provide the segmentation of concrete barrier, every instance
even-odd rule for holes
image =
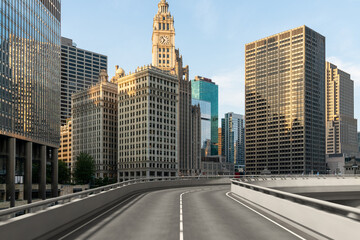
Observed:
[[[344,240],[349,239],[356,239],[359,234],[360,222],[351,219],[314,208],[313,207],[304,205],[264,193],[233,184],[231,186],[231,191],[239,196],[274,212],[282,216],[325,236],[332,239],[340,239]]]
[[[183,180],[163,181],[145,182],[128,185],[117,188],[81,199],[61,205],[54,206],[33,214],[28,214],[5,221],[0,223],[0,238],[3,239],[19,240],[28,239],[48,239],[53,237],[71,227],[87,219],[92,217],[113,205],[124,200],[137,193],[151,191],[158,189],[198,186],[213,185],[221,185],[230,184],[230,179],[205,179],[197,180]]]
[[[308,177],[302,176],[304,177],[291,177],[281,178],[279,177],[266,180],[259,179],[257,180],[255,179],[249,182],[249,183],[260,186],[274,188],[283,188],[290,187],[288,188],[317,187],[342,187],[346,186],[354,188],[356,190],[360,190],[360,177],[320,177]]]

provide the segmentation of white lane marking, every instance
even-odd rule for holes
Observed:
[[[226,196],[240,204],[252,211],[256,213],[264,218],[278,226],[283,229],[292,234],[300,239],[305,240],[307,240],[306,239],[297,234],[285,227],[276,222],[262,214],[245,204],[241,202],[229,195],[232,192],[228,192],[227,191]]]
[[[140,197],[142,195],[138,196],[135,195],[135,196],[130,197],[119,203],[113,207],[104,212],[96,217],[92,219],[84,224],[80,226],[74,230],[65,235],[58,239],[58,240],[62,240],[74,233],[82,228],[87,225],[104,215],[116,208],[120,205],[124,203],[123,202],[131,199],[136,197]],[[129,201],[129,203],[127,205],[131,203]]]
[[[179,231],[180,231],[179,235],[179,239],[181,240],[185,239],[183,237],[183,214],[182,199],[183,195],[188,193],[191,191],[186,191],[188,192],[184,192],[180,194],[180,222]]]
[[[183,234],[184,230],[183,232],[183,203],[182,205],[183,201],[182,198],[184,194],[195,192],[207,190],[210,190],[214,188],[202,188],[200,189],[193,190],[191,191],[187,191],[180,194],[180,224],[179,228],[180,232],[179,235],[179,239],[182,240],[184,239]]]

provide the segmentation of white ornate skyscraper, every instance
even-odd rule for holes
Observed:
[[[174,19],[171,15],[169,11],[169,5],[165,0],[161,0],[158,6],[158,11],[154,19],[153,24],[152,47],[152,65],[168,71],[172,70],[174,68],[176,59],[175,50],[175,36]]]
[[[192,130],[192,122],[196,122],[195,116],[192,116],[193,112],[196,116],[196,109],[191,104],[191,83],[189,80],[189,66],[184,67],[182,57],[178,49],[175,49],[175,35],[174,20],[169,11],[169,5],[166,0],[161,0],[158,5],[158,11],[154,18],[152,42],[152,65],[176,75],[178,79],[179,92],[178,93],[179,96],[177,112],[178,144],[178,151],[179,175],[191,175],[198,174],[199,170],[196,166],[200,166],[200,152],[192,142],[200,142],[200,136],[196,134],[196,129]],[[193,138],[194,136],[199,137],[199,139],[195,140]]]

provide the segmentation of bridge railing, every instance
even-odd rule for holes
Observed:
[[[74,201],[75,200],[81,199],[98,194],[124,187],[129,185],[138,184],[149,182],[162,181],[175,181],[198,180],[211,179],[228,178],[230,179],[234,177],[233,175],[222,175],[212,176],[202,175],[200,176],[194,176],[172,177],[164,177],[148,178],[134,179],[100,187],[79,192],[58,197],[40,201],[11,208],[3,210],[0,210],[0,221],[19,216],[29,213],[37,212],[56,205],[59,205]]]
[[[273,189],[252,184],[245,182],[246,181],[251,181],[251,179],[245,178],[235,179],[231,180],[231,183],[238,186],[273,196],[283,199],[289,200],[293,202],[308,206],[321,210],[334,214],[340,215],[355,220],[360,221],[360,209],[355,208],[329,202],[312,198]],[[275,178],[278,179],[282,177],[278,176]],[[295,176],[291,176],[292,178]]]

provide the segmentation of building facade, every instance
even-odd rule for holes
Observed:
[[[32,202],[32,165],[34,164],[40,168],[39,187],[39,196],[44,200],[46,196],[46,163],[50,158],[52,162],[52,195],[57,197],[57,153],[59,145],[60,130],[59,126],[60,120],[60,90],[60,21],[60,0],[41,0],[25,1],[15,0],[11,1],[0,1],[0,17],[2,21],[0,27],[0,130],[0,178],[6,185],[6,198],[12,208],[15,204],[15,177],[18,183],[24,183],[24,198]]]
[[[72,143],[71,145],[72,131],[72,123],[71,119],[68,119],[66,125],[60,127],[60,147],[58,153],[58,159],[59,161],[63,161],[70,170],[71,168],[71,172],[73,172],[72,151],[71,152]]]
[[[82,49],[78,48],[74,42],[70,39],[62,37],[61,40],[61,126],[67,123],[67,119],[71,117],[71,97],[73,93],[83,90],[99,82],[99,74],[101,69],[107,69],[107,56]]]
[[[226,113],[224,118],[221,120],[222,128],[222,135],[221,139],[223,139],[222,148],[222,155],[225,156],[226,162],[236,164],[237,168],[244,167],[245,163],[245,120],[243,115],[232,113]]]
[[[188,160],[192,160],[188,164],[191,171],[188,175],[196,175],[200,174],[201,170],[201,157],[203,157],[199,154],[201,151],[201,141],[202,128],[201,113],[200,106],[192,106],[191,109],[191,117],[192,115],[191,124],[191,130],[192,138],[191,151],[192,157]]]
[[[198,76],[194,77],[196,79],[191,81],[192,94],[192,98],[200,100],[207,101],[211,103],[211,155],[218,155],[218,149],[217,145],[218,141],[218,123],[219,125],[218,118],[218,86],[210,79]]]
[[[200,152],[193,153],[194,148],[192,148],[192,123],[191,86],[191,82],[189,79],[189,66],[183,66],[183,60],[178,49],[175,49],[175,35],[174,20],[169,11],[169,5],[165,0],[161,0],[158,5],[158,11],[153,21],[152,52],[152,65],[170,73],[178,77],[179,97],[178,101],[179,101],[177,112],[178,122],[178,153],[177,153],[179,165],[179,175],[188,175],[197,171],[191,168],[193,165],[193,156],[200,155]],[[198,138],[196,141],[200,141]]]
[[[179,89],[177,76],[152,66],[138,68],[133,74],[125,75],[121,69],[113,79],[118,85],[118,162],[118,173],[119,181],[137,178],[154,177],[164,177],[177,176],[178,166],[177,156],[178,152],[178,111],[178,97]]]
[[[222,145],[223,141],[222,136],[222,129],[220,126],[218,129],[218,154],[219,156],[223,156],[222,151]]]
[[[223,156],[217,155],[219,156],[212,156],[204,157],[201,163],[202,173],[202,175],[208,175],[212,176],[221,175],[234,175],[235,171],[235,167],[234,163],[227,162],[224,156]]]
[[[100,71],[100,83],[87,89],[73,94],[72,97],[72,153],[72,161],[74,168],[76,165],[76,157],[82,153],[86,153],[92,156],[95,160],[96,172],[96,178],[100,178],[117,179],[117,112],[118,98],[117,85],[108,81],[108,76],[105,69]]]
[[[354,156],[358,151],[357,138],[357,121],[354,117],[354,83],[351,79],[349,74],[339,69],[334,65],[326,61],[326,154],[342,154]]]
[[[200,107],[201,117],[201,157],[206,157],[211,155],[211,104],[210,102],[196,99],[192,99],[192,104]]]
[[[360,132],[358,132],[358,151],[360,154]]]
[[[269,171],[273,174],[297,174],[317,172],[325,173],[325,161],[325,37],[305,26],[301,26],[245,45],[245,81],[246,151],[246,174],[260,174],[264,171]]]
[[[152,65],[160,68],[164,70],[169,71],[173,70],[176,61],[175,44],[175,36],[174,19],[169,10],[169,5],[165,0],[161,0],[158,5],[158,11],[153,20],[152,50]]]

